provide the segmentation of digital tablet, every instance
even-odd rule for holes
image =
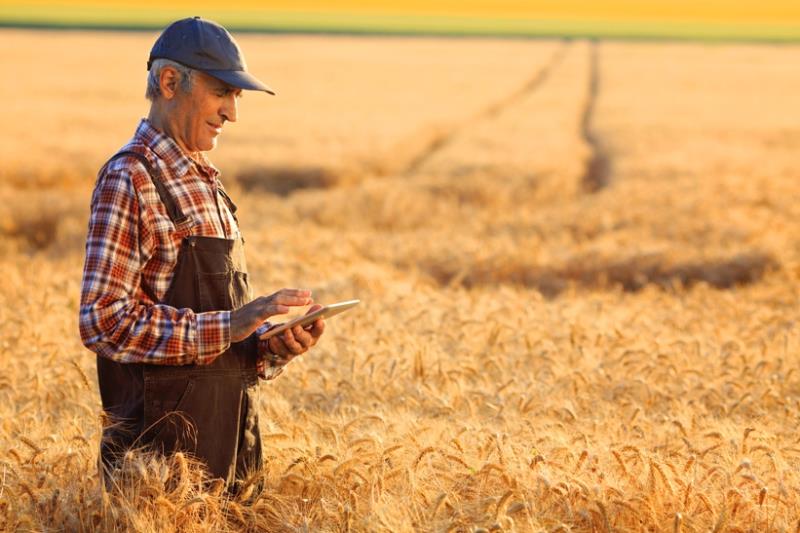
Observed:
[[[260,336],[262,340],[267,339],[288,329],[299,325],[303,327],[311,324],[319,318],[328,318],[336,315],[350,309],[360,303],[360,300],[356,299],[328,305],[321,308],[311,313],[304,315],[298,317],[285,323],[281,324],[270,329]]]

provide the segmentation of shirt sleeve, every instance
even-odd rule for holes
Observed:
[[[121,363],[145,363],[165,365],[208,364],[230,346],[230,311],[196,313],[189,309],[180,309],[137,299],[142,269],[152,255],[155,246],[153,235],[142,222],[139,196],[133,184],[136,166],[132,164],[127,169],[102,172],[93,191],[82,283],[79,317],[79,329],[83,344],[99,355]]]
[[[271,354],[269,351],[266,341],[260,341],[259,337],[273,326],[267,321],[257,328],[254,334],[256,338],[257,354],[257,372],[260,378],[266,380],[272,380],[279,376],[283,371],[283,366],[274,366],[269,363],[268,358]]]

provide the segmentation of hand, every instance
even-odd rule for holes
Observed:
[[[230,336],[231,342],[238,342],[248,338],[268,317],[288,313],[291,306],[304,306],[313,303],[311,296],[311,291],[303,289],[285,288],[269,296],[260,297],[231,312],[230,321]]]
[[[325,328],[324,320],[320,318],[305,328],[298,325],[279,334],[259,342],[259,354],[271,354],[265,362],[270,366],[284,366],[295,357],[306,352],[317,343]],[[317,304],[311,307],[306,314],[311,313],[321,308],[321,305]]]

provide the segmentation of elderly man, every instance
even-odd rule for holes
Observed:
[[[212,478],[222,478],[229,487],[262,464],[255,394],[258,377],[273,379],[287,362],[316,344],[325,327],[321,319],[308,328],[296,327],[262,342],[257,337],[271,326],[266,319],[312,303],[309,290],[289,289],[252,299],[236,208],[219,181],[219,173],[203,153],[214,148],[224,125],[237,120],[237,100],[243,90],[273,91],[247,72],[240,48],[223,27],[197,17],[174,22],[163,31],[150,52],[146,97],[152,102],[148,118],[141,121],[132,139],[101,168],[92,197],[80,307],[80,334],[85,345],[97,354],[98,380],[103,406],[111,421],[104,430],[101,446],[101,470],[108,485],[124,452],[138,446],[169,453],[179,450],[190,453],[205,463]]]

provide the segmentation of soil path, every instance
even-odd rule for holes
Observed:
[[[553,53],[550,59],[524,84],[518,89],[501,100],[490,105],[471,119],[436,136],[421,150],[415,155],[400,173],[408,176],[414,174],[420,169],[438,152],[448,145],[463,131],[469,128],[473,123],[492,118],[538,89],[547,80],[551,73],[563,59],[572,41],[564,41]]]
[[[598,98],[600,85],[599,64],[599,45],[597,41],[593,41],[591,49],[590,65],[589,86],[586,102],[581,121],[581,134],[584,140],[591,150],[591,155],[588,159],[582,181],[583,189],[589,193],[598,192],[609,184],[611,172],[611,160],[607,149],[600,136],[592,128],[592,123]]]

